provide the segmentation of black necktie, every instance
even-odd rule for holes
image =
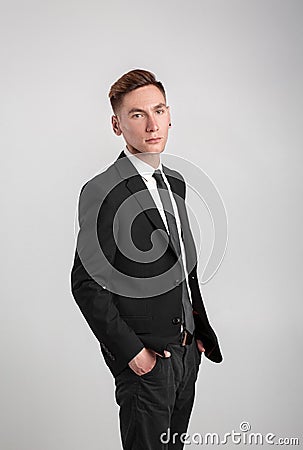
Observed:
[[[184,269],[181,252],[181,248],[179,236],[176,221],[170,196],[167,186],[163,178],[161,171],[158,169],[154,171],[153,176],[156,180],[158,190],[165,214],[167,221],[169,232],[170,240],[181,263],[182,277],[183,279]],[[185,323],[184,325],[186,329],[189,333],[193,334],[195,327],[193,316],[193,311],[189,296],[189,294],[186,283],[185,277],[182,282],[182,300]]]

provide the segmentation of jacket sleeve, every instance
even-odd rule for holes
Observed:
[[[194,334],[196,338],[200,339],[202,341],[205,348],[205,356],[209,359],[214,362],[219,363],[223,360],[223,358],[219,344],[216,334],[209,322],[208,318],[201,293],[199,286],[197,274],[196,270],[196,266],[191,273],[189,277],[193,301],[193,310],[195,325],[195,330]]]
[[[110,284],[111,269],[115,259],[116,247],[113,231],[113,220],[115,216],[115,210],[108,195],[103,202],[99,184],[93,179],[84,185],[80,194],[78,209],[79,229],[73,267],[71,273],[71,288],[73,296],[89,326],[101,345],[112,358],[126,364],[144,348],[144,344],[135,333],[121,317],[113,299],[113,293],[107,288]],[[100,258],[100,249],[102,249],[103,258]]]

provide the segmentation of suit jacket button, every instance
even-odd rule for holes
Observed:
[[[172,319],[172,323],[175,325],[177,325],[181,323],[181,318],[177,317],[176,317]]]

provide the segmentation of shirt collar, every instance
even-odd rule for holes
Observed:
[[[137,157],[128,150],[126,146],[125,145],[124,152],[134,166],[141,176],[147,180],[148,181],[152,178],[153,174],[156,169],[161,171],[163,174],[163,170],[161,160],[157,168],[155,169],[150,165],[139,158]]]

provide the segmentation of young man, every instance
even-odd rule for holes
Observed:
[[[217,338],[208,320],[198,284],[196,252],[185,205],[186,186],[182,174],[161,164],[161,154],[165,148],[171,123],[164,87],[150,71],[133,70],[123,75],[111,88],[109,95],[113,110],[112,125],[115,134],[124,138],[126,146],[117,159],[109,168],[86,183],[81,190],[79,205],[79,220],[80,228],[72,273],[72,293],[84,316],[100,344],[102,354],[115,380],[115,398],[119,406],[121,440],[125,450],[183,449],[184,435],[187,429],[195,395],[195,386],[202,354],[214,362],[222,362],[222,357]]]

